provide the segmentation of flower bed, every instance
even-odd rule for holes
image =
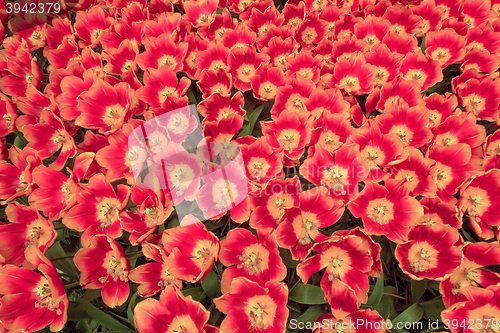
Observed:
[[[460,332],[498,332],[500,325],[500,256],[498,203],[500,199],[500,6],[499,0],[329,0],[283,1],[225,0],[145,1],[80,0],[76,2],[11,1],[1,4],[0,92],[0,332],[242,332]]]

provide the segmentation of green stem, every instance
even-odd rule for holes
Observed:
[[[64,286],[65,289],[68,290],[66,289],[71,289],[75,287],[80,286],[80,282],[78,281],[71,283]]]
[[[53,262],[54,261],[68,259],[75,257],[73,256],[68,256],[66,257],[62,257],[54,259],[49,259]]]
[[[129,261],[143,257],[144,255],[143,253],[139,253],[139,254],[134,255],[130,257],[127,257],[127,258]]]

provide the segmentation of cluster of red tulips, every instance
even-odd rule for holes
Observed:
[[[497,210],[500,194],[500,0],[229,0],[97,0],[61,1],[58,14],[46,10],[51,0],[18,1],[0,5],[0,136],[0,332],[77,331],[199,332],[204,333],[293,332],[290,321],[316,323],[315,333],[341,331],[319,325],[326,320],[341,323],[354,319],[378,325],[350,327],[342,332],[385,332],[389,323],[411,318],[416,322],[434,318],[453,332],[496,332],[500,331],[500,273],[486,266],[500,265],[500,215]],[[178,160],[165,158],[189,142],[198,127],[206,144],[219,142],[223,157],[238,148],[244,159],[244,187],[208,173],[214,163],[201,157],[201,149],[186,150]],[[176,179],[175,186],[156,186],[158,178],[138,179],[136,170],[159,167]],[[131,134],[139,127],[148,128],[148,136],[137,145],[131,144]],[[200,210],[183,218],[175,211],[182,203]],[[421,310],[430,299],[443,305],[436,313]],[[396,284],[411,286],[411,294],[392,295]],[[202,121],[185,111],[194,103]]]

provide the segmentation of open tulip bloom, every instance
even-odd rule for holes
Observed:
[[[0,1],[0,328],[0,333],[71,332],[206,333],[365,333],[408,332],[500,333],[500,0],[42,0]]]

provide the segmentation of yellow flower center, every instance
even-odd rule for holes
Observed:
[[[57,316],[58,315],[62,315],[62,311],[59,309],[59,305],[62,300],[62,297],[56,300],[52,298],[52,292],[50,288],[49,287],[48,283],[44,283],[43,286],[41,286],[37,287],[36,292],[38,298],[35,302],[35,307],[45,307],[52,311],[56,311]]]
[[[479,204],[482,199],[480,196],[476,195],[475,196],[471,198],[471,201],[475,203],[475,204]]]
[[[263,268],[262,267],[262,260],[259,256],[259,253],[252,252],[249,254],[243,252],[239,257],[239,260],[242,262],[237,265],[237,268],[241,269],[242,267],[246,267],[247,270],[249,275],[253,275],[262,272]]]

